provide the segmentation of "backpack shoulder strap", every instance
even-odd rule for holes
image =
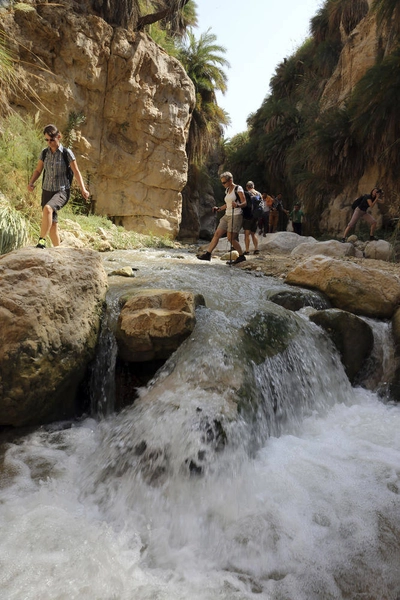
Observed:
[[[63,152],[62,150],[63,157],[67,167],[69,167],[70,163],[69,159],[68,150],[67,148],[63,146]]]

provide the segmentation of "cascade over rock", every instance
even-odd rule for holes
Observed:
[[[173,237],[177,235],[181,218],[182,200],[181,193],[187,178],[186,136],[195,99],[193,86],[180,63],[165,52],[144,33],[134,33],[108,25],[104,20],[90,13],[85,14],[85,7],[68,1],[55,4],[15,4],[12,10],[1,9],[2,26],[10,39],[11,49],[19,63],[18,69],[26,84],[23,94],[9,90],[8,102],[20,112],[35,114],[41,126],[54,121],[60,129],[65,128],[70,113],[82,114],[85,118],[73,147],[82,175],[90,178],[89,185],[96,213],[113,217],[117,224],[131,230]]]
[[[87,364],[93,358],[107,286],[107,278],[101,262],[101,254],[91,250],[60,248],[44,250],[22,249],[0,257],[0,425],[18,426],[39,424],[75,416],[75,401],[76,391],[84,375]]]

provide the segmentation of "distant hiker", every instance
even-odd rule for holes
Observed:
[[[383,199],[384,193],[382,189],[374,187],[369,195],[367,194],[358,198],[353,202],[352,207],[354,211],[350,221],[345,230],[344,235],[341,241],[345,242],[350,231],[356,224],[359,220],[363,220],[370,224],[370,241],[376,240],[374,234],[377,224],[377,222],[375,218],[367,212],[369,208],[371,208],[377,203],[384,203]]]
[[[278,193],[275,199],[277,203],[278,213],[278,228],[277,226],[278,231],[286,231],[287,228],[289,211],[284,208],[283,203],[283,197],[281,193]]]
[[[237,240],[238,234],[242,226],[243,217],[242,210],[247,204],[243,189],[240,185],[236,185],[233,181],[233,175],[229,172],[224,172],[220,177],[221,182],[225,187],[225,204],[220,207],[213,207],[214,212],[226,211],[224,216],[220,220],[216,231],[205,253],[197,257],[200,260],[210,261],[212,252],[217,245],[220,238],[226,234],[229,241],[233,247],[239,254],[238,258],[229,264],[238,264],[246,259],[239,243]]]
[[[293,208],[289,215],[289,219],[292,223],[293,228],[293,232],[299,235],[302,235],[302,224],[304,216],[304,215],[303,211],[302,211],[299,203],[296,203]]]
[[[89,196],[89,192],[85,186],[74,155],[70,149],[64,148],[60,142],[61,135],[56,125],[50,124],[45,127],[43,131],[48,147],[42,150],[38,163],[28,184],[28,189],[31,193],[34,189],[34,184],[40,176],[43,170],[42,193],[41,205],[42,209],[42,218],[40,235],[37,248],[46,248],[46,238],[48,234],[54,246],[60,246],[60,238],[58,228],[58,211],[65,206],[69,199],[72,177],[75,176],[80,187],[82,195],[86,200]]]
[[[245,255],[249,255],[250,243],[250,236],[254,246],[254,254],[259,254],[258,245],[258,240],[256,234],[257,230],[258,220],[263,214],[263,202],[261,194],[254,188],[254,184],[252,181],[248,181],[246,185],[245,198],[246,196],[246,205],[243,209],[243,227],[245,239]]]
[[[270,209],[267,203],[268,194],[265,192],[262,193],[263,203],[263,212],[261,217],[259,218],[258,223],[259,231],[259,235],[263,235],[264,238],[269,231],[269,221]]]
[[[281,202],[278,196],[274,198],[268,195],[266,199],[266,203],[269,208],[269,233],[274,233],[277,231],[279,219],[279,214],[282,209]]]

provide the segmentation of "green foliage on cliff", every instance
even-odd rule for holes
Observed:
[[[357,182],[370,165],[382,165],[394,182],[399,171],[400,121],[399,107],[400,87],[400,48],[397,27],[400,14],[399,3],[392,0],[375,0],[373,11],[377,12],[381,35],[390,42],[383,49],[377,48],[376,63],[355,86],[350,96],[339,106],[326,107],[327,103],[320,102],[327,82],[336,68],[346,37],[368,13],[368,3],[364,0],[326,0],[311,22],[311,37],[291,56],[278,65],[270,83],[270,92],[259,109],[249,117],[247,139],[238,144],[235,137],[227,147],[227,167],[235,173],[236,180],[253,179],[258,186],[273,194],[282,191],[291,204],[300,199],[307,214],[316,214],[314,234],[318,235],[318,216],[331,199],[351,183]]]

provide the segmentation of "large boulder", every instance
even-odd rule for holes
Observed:
[[[134,292],[132,296],[122,298],[123,306],[119,316],[116,335],[120,357],[127,362],[141,362],[168,358],[191,333],[195,325],[195,307],[204,303],[204,298],[200,295],[196,295],[190,292],[170,290],[142,289]]]
[[[20,426],[38,424],[75,416],[76,391],[85,373],[87,364],[93,357],[98,335],[101,314],[107,287],[107,280],[99,253],[90,250],[60,248],[41,250],[25,248],[0,257],[0,425]]]
[[[392,245],[388,242],[384,240],[378,240],[367,243],[364,250],[364,254],[365,258],[376,259],[374,260],[392,261],[394,254],[394,249]]]
[[[291,251],[291,256],[298,257],[305,257],[319,255],[334,257],[355,256],[356,252],[355,247],[349,243],[342,243],[336,240],[328,240],[323,242],[307,242],[297,246]]]
[[[293,250],[295,248],[305,243],[317,243],[314,237],[304,237],[292,232],[283,231],[272,234],[267,234],[265,238],[260,239],[259,248],[273,254],[290,254]]]
[[[366,365],[366,362],[373,350],[374,340],[372,329],[364,320],[348,312],[337,309],[329,309],[316,312],[309,316],[310,320],[321,326],[328,334],[339,351],[349,381],[353,384],[357,382],[357,377]]]
[[[319,290],[329,298],[333,306],[360,315],[384,319],[391,318],[400,303],[400,279],[395,275],[348,261],[342,261],[320,256],[316,256],[308,259],[297,266],[287,274],[286,283]]]

